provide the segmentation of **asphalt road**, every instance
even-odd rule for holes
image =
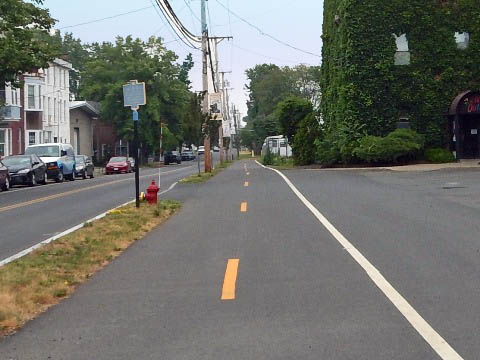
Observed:
[[[78,179],[72,182],[56,183],[51,182],[43,186],[39,185],[33,188],[23,187],[16,187],[7,192],[0,192],[0,261],[57,234],[96,216],[135,197],[134,173],[103,176],[86,180]],[[182,178],[197,171],[197,163],[192,161],[161,168],[161,190],[165,190],[172,184]],[[158,183],[158,169],[142,168],[140,172],[140,191],[145,191],[153,178]]]
[[[286,175],[298,189],[379,272],[368,272],[351,256],[352,248],[344,248],[299,198],[279,175],[250,161],[239,161],[204,185],[179,185],[166,195],[184,201],[181,212],[133,246],[69,298],[28,324],[18,334],[0,341],[1,359],[303,359],[477,359],[480,352],[479,330],[480,254],[477,219],[480,214],[478,172],[461,170],[424,173],[401,173],[370,171],[284,171]],[[412,310],[398,308],[375,283],[380,273],[412,306]],[[433,335],[424,329],[417,331],[408,320],[414,311],[445,341],[433,345],[425,340]],[[458,356],[437,354],[447,343]]]

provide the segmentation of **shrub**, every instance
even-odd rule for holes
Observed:
[[[424,137],[412,130],[406,129],[398,129],[385,137],[367,136],[360,140],[359,146],[353,150],[353,155],[368,163],[396,163],[400,160],[405,161],[414,159],[419,156],[424,146]]]
[[[318,139],[315,141],[316,149],[316,158],[323,166],[327,167],[331,166],[340,162],[341,158],[340,150],[339,150],[331,136],[327,136],[322,139]]]
[[[431,149],[427,149],[425,152],[425,158],[428,162],[435,163],[444,163],[453,162],[456,160],[451,151],[441,148],[433,148]]]
[[[300,165],[306,165],[310,164],[314,162],[316,153],[314,144],[316,139],[320,137],[320,127],[318,122],[313,113],[309,113],[299,124],[292,146],[293,155],[295,164]]]
[[[267,151],[265,155],[262,157],[261,161],[263,165],[273,165],[274,160],[274,156],[272,152],[271,151]]]
[[[346,164],[356,162],[357,160],[354,155],[354,149],[358,146],[361,139],[366,136],[363,125],[342,123],[338,128],[329,130],[322,139],[318,139],[315,143],[317,148],[317,160],[323,165],[328,167],[337,163],[341,163]]]

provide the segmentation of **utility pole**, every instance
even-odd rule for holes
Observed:
[[[204,95],[203,104],[203,113],[209,113],[208,104],[208,68],[207,64],[208,48],[208,32],[206,18],[206,0],[201,0],[201,9],[202,31],[202,56],[203,62],[202,75],[203,91]],[[207,133],[204,139],[204,159],[205,173],[208,173],[212,171],[211,157],[210,148],[210,138]]]
[[[225,74],[227,73],[231,73],[231,71],[227,72],[223,71],[218,73],[222,75],[221,82],[222,102],[222,110],[224,117],[222,123],[222,134],[223,132],[223,122],[225,121],[229,122],[229,111],[228,104],[227,91],[225,85]],[[229,148],[225,149],[225,156],[228,160],[229,156],[228,153],[228,149]],[[229,133],[230,137],[231,139],[231,133],[230,135]]]
[[[208,84],[208,58],[206,57],[213,55],[209,53],[209,41],[214,39],[214,48],[216,60],[216,69],[210,69],[216,78],[213,85],[218,88],[218,63],[217,46],[223,39],[232,39],[232,36],[224,37],[209,37],[206,18],[206,0],[201,0],[201,12],[202,34],[202,50],[203,66],[202,73],[203,89],[205,96],[203,103],[203,109],[204,113],[209,113],[210,111],[208,103],[208,95],[209,91]],[[210,150],[210,138],[207,133],[204,140],[204,154],[205,172],[211,172],[212,168],[212,162]],[[222,148],[223,136],[222,132],[223,128],[220,126],[219,133],[219,147]]]
[[[239,140],[239,133],[237,125],[237,111],[234,105],[233,115],[234,119],[235,135],[235,143],[237,151],[237,158],[240,158],[239,143],[238,138]]]

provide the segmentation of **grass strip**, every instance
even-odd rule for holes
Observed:
[[[142,203],[140,208],[136,209],[134,204],[111,211],[106,217],[92,223],[87,223],[84,227],[0,268],[0,337],[9,334],[17,330],[25,323],[59,302],[73,293],[78,285],[86,281],[96,272],[103,268],[133,243],[174,214],[181,207],[179,202],[167,200],[160,200],[157,206],[152,206]]]
[[[213,177],[223,170],[231,165],[235,161],[226,161],[218,165],[209,173],[202,172],[199,174],[197,173],[180,180],[180,183],[185,184],[193,184],[200,183],[204,182]]]

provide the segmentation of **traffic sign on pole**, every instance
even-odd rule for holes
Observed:
[[[139,201],[139,158],[138,154],[139,150],[138,141],[138,124],[139,116],[138,111],[140,106],[146,104],[146,98],[145,83],[140,83],[136,80],[131,80],[129,83],[123,86],[124,105],[126,107],[130,107],[132,111],[132,118],[134,122],[134,139],[135,177],[135,183],[136,205],[137,209],[140,206]]]

